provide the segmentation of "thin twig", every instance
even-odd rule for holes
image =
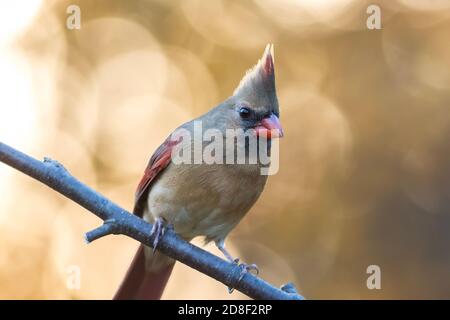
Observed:
[[[116,205],[105,197],[73,177],[61,164],[56,161],[46,158],[41,162],[7,145],[0,142],[0,161],[18,170],[43,183],[92,212],[104,221],[103,225],[87,233],[84,237],[88,243],[109,234],[122,234],[130,237],[152,248],[153,239],[151,235],[152,225]],[[183,263],[255,299],[304,299],[297,292],[292,284],[284,285],[283,289],[279,289],[248,272],[241,279],[241,268],[235,264],[230,263],[180,238],[172,230],[168,230],[158,244],[157,249],[166,255]]]

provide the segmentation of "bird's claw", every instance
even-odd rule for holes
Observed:
[[[259,269],[257,265],[255,264],[251,264],[249,265],[245,264],[241,264],[241,266],[243,266],[245,270],[245,272],[250,272],[254,271],[254,273],[257,277],[259,274]]]
[[[254,271],[255,276],[259,275],[259,269],[257,265],[255,264],[248,264],[242,263],[238,265],[241,269],[241,273],[238,281],[241,281],[245,274]]]
[[[239,265],[239,258],[236,258],[233,263],[237,265],[238,265],[241,270],[239,277],[237,282],[240,282],[245,275],[246,274],[253,271],[256,276],[259,275],[259,269],[257,265],[255,264],[250,264],[240,263]],[[230,295],[234,290],[234,288],[230,287],[228,287],[228,291]]]
[[[153,242],[153,252],[155,251],[157,247],[159,242],[162,238],[164,235],[166,230],[173,230],[173,225],[169,224],[166,224],[165,220],[162,218],[157,218],[154,223],[152,227],[151,234],[154,237]]]

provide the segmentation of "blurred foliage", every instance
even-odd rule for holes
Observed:
[[[366,25],[368,1],[344,0],[321,1],[271,0],[248,1],[76,0],[81,9],[81,30],[66,29],[66,7],[74,2],[33,0],[21,5],[4,1],[0,6],[0,139],[37,157],[49,156],[61,161],[76,176],[126,208],[132,209],[134,189],[150,155],[174,128],[214,106],[231,94],[246,70],[256,62],[268,42],[274,43],[278,93],[285,136],[281,143],[280,173],[271,177],[260,200],[228,239],[230,250],[247,262],[259,264],[262,277],[278,285],[292,280],[307,298],[449,298],[450,236],[450,111],[450,1],[381,1],[382,30],[367,30]],[[0,169],[0,242],[0,298],[111,298],[138,244],[122,237],[109,237],[84,246],[82,234],[100,223],[94,216],[31,179],[2,165]],[[237,292],[229,296],[224,286],[178,263],[164,298],[246,298]],[[380,265],[382,290],[367,290],[367,266]],[[81,287],[76,291],[66,285],[73,277],[71,265],[80,267]]]

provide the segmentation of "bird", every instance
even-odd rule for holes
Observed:
[[[195,128],[199,122],[204,130],[211,130],[222,135],[224,140],[230,130],[243,132],[249,137],[266,138],[266,145],[262,145],[261,140],[257,139],[257,150],[264,149],[270,154],[272,139],[281,138],[284,134],[279,119],[280,115],[275,83],[274,57],[273,44],[268,44],[257,64],[248,70],[231,96],[204,114],[178,127],[157,149],[152,156],[138,185],[135,196],[134,214],[153,224],[152,233],[156,234],[153,248],[141,245],[113,299],[137,299],[141,300],[160,299],[176,261],[154,249],[166,230],[170,228],[187,242],[198,236],[204,237],[206,243],[213,241],[229,262],[238,263],[239,259],[234,258],[225,248],[225,239],[259,198],[267,181],[267,174],[261,174],[261,169],[265,164],[258,160],[250,163],[249,138],[243,144],[233,138],[232,146],[236,151],[231,157],[235,162],[240,149],[249,163],[235,163],[226,159],[212,163],[203,161],[191,163],[179,163],[174,161],[174,155],[183,148],[195,149],[195,144],[205,147],[206,141],[196,141]],[[187,139],[174,138],[178,132],[193,134],[195,138]],[[241,264],[244,272],[254,270],[258,271],[256,265]],[[220,146],[224,145],[220,143],[214,154],[221,160]]]

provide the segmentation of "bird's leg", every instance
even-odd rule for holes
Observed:
[[[241,281],[244,276],[247,272],[255,271],[256,275],[260,274],[259,273],[259,270],[256,264],[251,264],[239,263],[240,259],[238,258],[233,258],[230,253],[226,250],[224,241],[223,239],[221,240],[215,242],[215,243],[217,247],[224,255],[229,262],[237,265],[241,268],[241,272],[239,277],[238,282]],[[228,290],[230,294],[234,291],[234,288],[230,287],[229,286]]]
[[[153,245],[153,252],[155,251],[159,242],[162,238],[164,234],[167,229],[173,229],[173,225],[170,224],[168,225],[166,220],[161,217],[157,217],[159,218],[156,218],[152,227],[151,234],[151,236],[154,236]]]
[[[224,240],[219,240],[221,241],[216,241],[215,243],[217,247],[229,261],[229,262],[238,264],[237,263],[239,262],[239,258],[233,258],[230,253],[226,250]]]

